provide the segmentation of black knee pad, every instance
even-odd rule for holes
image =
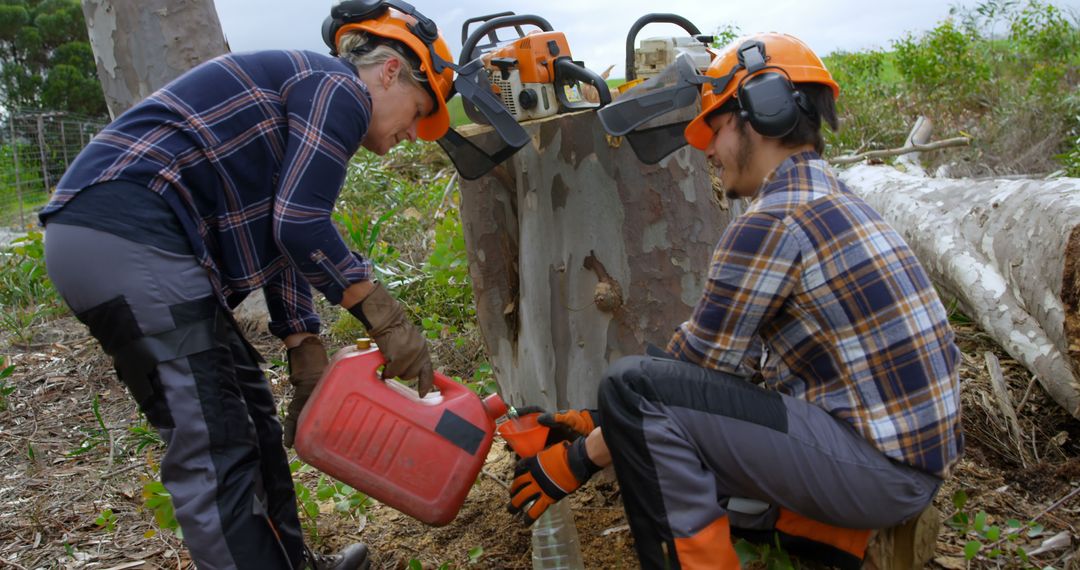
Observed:
[[[91,333],[101,344],[104,351],[112,357],[117,376],[126,387],[151,425],[157,428],[171,428],[175,426],[173,419],[164,399],[162,388],[156,369],[156,361],[141,357],[129,349],[144,336],[126,299],[122,295],[75,315],[78,319],[89,327]]]

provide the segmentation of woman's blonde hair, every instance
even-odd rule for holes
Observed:
[[[346,60],[359,69],[368,68],[381,65],[391,59],[397,59],[410,73],[399,73],[399,80],[407,84],[421,88],[431,92],[426,75],[420,69],[419,59],[411,51],[408,47],[395,40],[373,36],[361,30],[344,33],[338,43],[338,52],[341,58]]]

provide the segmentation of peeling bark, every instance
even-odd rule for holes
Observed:
[[[602,374],[609,363],[621,356],[643,353],[646,343],[664,345],[677,325],[689,317],[706,280],[710,258],[720,233],[742,208],[720,209],[702,154],[684,149],[654,167],[639,163],[629,146],[604,135],[593,112],[557,116],[524,124],[533,142],[481,180],[461,182],[461,212],[480,326],[503,396],[516,405],[527,403],[551,407],[594,406]],[[488,127],[467,128],[463,133],[483,148]]]
[[[83,0],[82,5],[87,27],[107,105],[113,118],[197,64],[229,51],[212,0]]]
[[[856,166],[842,173],[841,178],[876,209],[907,240],[941,291],[957,300],[960,307],[1018,361],[1034,373],[1045,390],[1074,417],[1080,418],[1080,273],[1077,266],[1080,249],[1080,179],[1037,180],[964,180],[930,179],[902,173],[890,167]]]

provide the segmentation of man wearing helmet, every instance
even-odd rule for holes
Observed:
[[[613,462],[639,557],[645,568],[738,568],[732,536],[782,543],[786,549],[844,568],[859,568],[872,530],[896,526],[925,510],[962,451],[958,379],[959,353],[943,307],[927,275],[899,234],[838,180],[822,158],[821,123],[836,127],[834,100],[840,90],[820,60],[803,42],[783,34],[761,34],[738,40],[715,58],[706,76],[693,79],[702,87],[702,112],[685,128],[684,137],[716,166],[727,194],[753,200],[747,212],[726,228],[715,251],[706,287],[691,317],[676,329],[665,350],[618,360],[607,370],[599,392],[599,411],[574,410],[542,416],[540,421],[587,436],[554,446],[521,463],[511,490],[511,507],[532,520],[600,468]]]
[[[372,277],[371,262],[349,251],[330,219],[351,156],[362,146],[381,156],[402,140],[439,139],[450,125],[445,103],[454,72],[438,62],[452,58],[435,25],[406,5],[405,12],[367,1],[368,11],[332,20],[330,43],[339,58],[301,51],[272,51],[225,55],[194,68],[121,115],[90,142],[70,166],[40,218],[47,227],[46,254],[48,273],[63,298],[113,359],[117,374],[168,445],[160,469],[193,560],[201,568],[357,568],[369,566],[366,546],[355,544],[336,556],[313,555],[304,545],[284,443],[291,447],[297,418],[328,362],[310,286],[360,319],[388,358],[386,377],[417,378],[421,396],[432,388],[433,374],[427,344],[399,305]],[[244,339],[228,311],[256,288],[264,291],[270,315],[270,330],[286,344],[293,392],[283,429],[257,353]]]

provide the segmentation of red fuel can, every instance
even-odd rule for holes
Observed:
[[[378,348],[363,348],[358,347],[344,348],[335,355],[299,419],[294,448],[302,460],[323,472],[414,518],[433,525],[445,525],[455,517],[480,471],[492,443],[496,419],[506,413],[507,407],[497,394],[482,400],[468,388],[437,372],[434,378],[435,391],[421,399],[414,390],[394,380],[381,380],[378,369],[385,361]]]

